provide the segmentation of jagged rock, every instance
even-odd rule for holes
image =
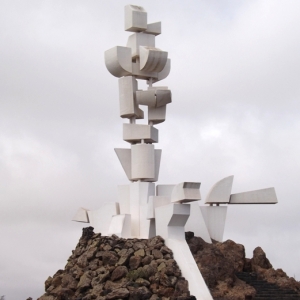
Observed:
[[[122,278],[126,276],[128,272],[127,268],[124,266],[119,266],[115,268],[112,273],[111,278],[112,281],[115,281]]]

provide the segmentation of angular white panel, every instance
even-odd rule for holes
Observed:
[[[185,226],[185,232],[189,231],[194,232],[195,237],[201,237],[205,242],[210,243],[211,243],[211,239],[202,214],[198,202],[191,202],[190,205],[191,207],[190,216]]]
[[[161,34],[161,22],[154,22],[156,23],[147,24],[147,29],[143,32],[146,33],[152,34],[156,36],[160,34]]]
[[[239,193],[230,195],[230,199],[229,204],[276,204],[278,201],[276,195],[275,190],[272,186],[272,188],[268,188],[257,190],[246,192]]]
[[[120,214],[119,213],[119,207],[117,203],[104,203],[98,210],[88,211],[88,215],[90,222],[91,226],[94,227],[94,232],[96,233],[100,233],[104,236],[108,236],[109,227],[111,222],[112,216]]]
[[[137,32],[146,30],[148,26],[147,25],[147,13],[144,9],[143,7],[134,5],[126,5],[125,8],[125,31]]]
[[[168,56],[168,52],[160,50],[160,49],[152,47],[144,46],[139,46],[140,67],[140,70],[144,71],[155,72],[160,72],[165,68],[167,61]]]
[[[135,95],[136,90],[137,92],[137,80],[132,76],[127,76],[119,79],[119,94],[120,112],[120,116],[123,118],[130,118],[134,117],[143,119],[144,115],[143,111],[139,108],[136,102]]]
[[[78,209],[76,213],[72,219],[72,221],[87,223],[89,223],[88,212],[87,214],[88,210],[82,207]]]
[[[120,209],[120,214],[130,214],[130,186],[128,185],[119,185],[118,188],[118,198]]]
[[[154,182],[158,181],[160,166],[161,157],[162,151],[161,149],[156,149],[154,150],[155,152],[154,151],[155,159],[155,177],[150,179],[146,179],[143,181],[147,181]]]
[[[148,120],[149,122],[153,122],[153,124],[158,124],[164,122],[166,117],[166,106],[167,105],[156,108],[148,107]]]
[[[155,208],[156,230],[156,234],[159,235],[165,239],[170,239],[185,240],[185,234],[184,227],[188,218],[190,214],[190,204],[176,204],[172,203],[172,204],[162,206]]]
[[[177,202],[182,203],[187,202],[200,200],[201,199],[200,192],[199,187],[200,189],[200,183],[198,182],[182,182],[184,183],[177,184],[174,188],[172,192],[171,198],[171,202]]]
[[[160,72],[158,73],[156,77],[153,77],[153,83],[154,83],[161,80],[165,79],[169,74],[171,69],[171,61],[172,60],[168,59],[164,69]]]
[[[108,235],[110,236],[114,234],[122,238],[130,238],[131,236],[131,216],[128,214],[125,214],[121,215],[114,215],[111,220],[108,231]]]
[[[158,130],[154,127],[149,125],[137,124],[123,124],[123,140],[128,142],[131,143],[141,142],[142,138],[146,143],[157,143],[158,141]]]
[[[200,206],[201,211],[205,222],[209,233],[211,238],[219,242],[223,242],[223,236],[225,225],[227,210],[227,206]]]
[[[108,70],[112,75],[116,77],[120,77],[130,75],[132,74],[132,64],[131,53],[131,49],[127,47],[116,46],[106,51],[105,52],[105,64]]]
[[[146,179],[154,179],[156,174],[155,173],[155,162],[154,145],[150,144],[137,144],[131,146],[131,175],[133,180]]]
[[[229,201],[234,177],[233,175],[224,178],[213,185],[208,194],[205,201],[206,204],[221,203],[229,203]]]
[[[165,196],[171,198],[172,192],[174,188],[177,185],[157,185],[156,188],[156,195],[159,196]]]
[[[159,107],[164,106],[172,102],[171,90],[162,90],[158,89],[157,91],[156,89],[156,107]]]
[[[154,219],[155,217],[155,208],[162,206],[167,205],[171,203],[171,201],[170,197],[162,196],[150,196],[149,198],[148,205],[147,218],[150,219]]]
[[[137,57],[139,57],[139,48],[140,46],[155,47],[155,35],[142,33],[143,32],[139,32],[133,34],[128,37],[127,46],[127,47],[131,48],[132,52],[131,53],[132,59],[135,59]]]
[[[131,149],[116,148],[114,149],[122,166],[124,171],[125,171],[126,175],[129,180],[132,180],[131,169]]]

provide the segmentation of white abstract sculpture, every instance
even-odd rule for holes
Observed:
[[[192,231],[210,244],[213,240],[222,242],[225,225],[228,204],[276,204],[277,200],[274,188],[265,189],[231,195],[233,176],[229,176],[217,182],[210,190],[205,201],[206,206],[199,206],[198,202],[201,198],[200,191],[200,182],[185,182],[177,184],[155,186],[154,182],[158,181],[161,156],[162,152],[153,145],[159,141],[158,129],[152,126],[166,121],[166,106],[172,102],[172,93],[166,86],[153,86],[153,84],[167,77],[170,71],[171,62],[167,52],[156,47],[155,37],[161,33],[161,22],[147,24],[147,13],[142,7],[128,4],[125,8],[125,30],[133,33],[128,38],[126,46],[117,46],[105,51],[105,63],[108,70],[113,76],[118,77],[119,93],[119,109],[121,118],[128,119],[128,123],[123,123],[123,140],[130,144],[130,148],[116,148],[115,152],[130,183],[118,186],[118,202],[103,204],[100,209],[91,211],[83,208],[79,209],[73,219],[74,221],[90,223],[94,228],[95,232],[101,232],[103,236],[115,234],[124,238],[150,238],[156,235],[161,235],[165,240],[166,245],[173,250],[174,257],[182,271],[183,276],[189,281],[190,292],[198,299],[213,300],[185,240],[185,231]],[[142,106],[147,106],[148,114],[147,124],[138,124],[137,120],[146,118]],[[138,80],[146,80],[148,86],[146,90],[138,90]]]

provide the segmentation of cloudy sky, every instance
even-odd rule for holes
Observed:
[[[6,295],[6,300],[14,300],[40,297],[44,291],[44,281],[65,265],[81,234],[82,225],[70,221],[79,206],[96,210],[102,203],[117,200],[116,186],[128,182],[114,152],[113,147],[127,147],[122,140],[122,120],[119,116],[117,79],[106,70],[103,57],[104,51],[116,45],[125,46],[129,34],[123,30],[123,8],[128,1],[65,0],[61,1],[19,0],[0,0],[0,232],[1,236],[0,259],[0,295]],[[184,181],[200,181],[203,199],[214,182],[234,174],[233,193],[275,186],[279,201],[278,205],[232,206],[228,209],[225,238],[244,244],[248,258],[256,246],[262,247],[275,268],[281,268],[300,281],[300,219],[300,83],[300,2],[268,0],[237,1],[231,0],[159,1],[153,0],[132,2],[147,9],[149,22],[162,21],[163,34],[156,38],[156,46],[168,52],[173,64],[171,74],[160,84],[169,86],[173,95],[173,103],[168,106],[167,121],[157,126],[160,131],[160,142],[158,147],[163,149],[159,183],[178,183]]]

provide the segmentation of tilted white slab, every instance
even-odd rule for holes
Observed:
[[[174,258],[180,268],[183,277],[188,281],[190,293],[195,296],[197,300],[213,300],[209,290],[207,287],[205,282],[191,253],[190,249],[185,240],[170,239],[166,239],[165,243],[171,250],[172,248]]]
[[[232,175],[224,178],[213,185],[208,194],[205,201],[206,204],[221,203],[229,203],[229,200],[231,192],[233,180],[234,176]]]
[[[88,210],[89,209],[82,208],[82,207],[78,209],[76,213],[72,219],[72,221],[87,223],[89,223],[88,212],[87,214]]]
[[[155,219],[155,209],[158,207],[170,204],[171,202],[171,201],[170,197],[162,196],[151,196],[149,197],[147,215],[147,219]]]
[[[201,237],[205,242],[210,243],[211,243],[211,239],[205,222],[198,202],[194,201],[196,202],[193,202],[189,203],[191,208],[190,213],[190,215],[185,226],[185,232],[189,231],[194,232],[194,236]]]
[[[170,197],[171,199],[172,192],[174,188],[177,185],[171,184],[167,184],[163,185],[157,185],[156,188],[156,195],[159,196],[163,196]]]
[[[114,234],[122,238],[130,238],[131,236],[131,216],[128,214],[123,214],[121,215],[116,215],[112,216],[112,217],[108,231],[108,234],[109,236]]]
[[[230,204],[274,204],[278,203],[277,197],[275,191],[276,190],[272,187],[273,188],[268,188],[257,190],[252,191],[233,194],[230,197],[229,205]]]
[[[199,187],[200,189],[200,183],[198,182],[182,182],[184,183],[177,184],[174,188],[171,195],[171,202],[177,202],[181,203],[199,200],[201,199],[200,192]]]
[[[130,75],[132,74],[132,65],[131,52],[131,48],[125,47],[117,46],[105,51],[105,64],[107,68],[107,69],[112,75],[116,77],[120,77]]]
[[[137,32],[146,30],[147,28],[147,13],[144,9],[143,7],[134,5],[126,5],[125,8],[125,31]]]
[[[88,211],[88,215],[90,222],[91,226],[94,227],[94,232],[96,233],[100,233],[104,236],[108,235],[109,228],[111,221],[113,215],[117,215],[120,213],[119,208],[119,204],[117,203],[105,203],[97,210],[92,210]]]
[[[213,239],[219,242],[223,242],[223,237],[225,225],[227,210],[227,206],[200,206],[201,211],[207,228],[211,239]]]

